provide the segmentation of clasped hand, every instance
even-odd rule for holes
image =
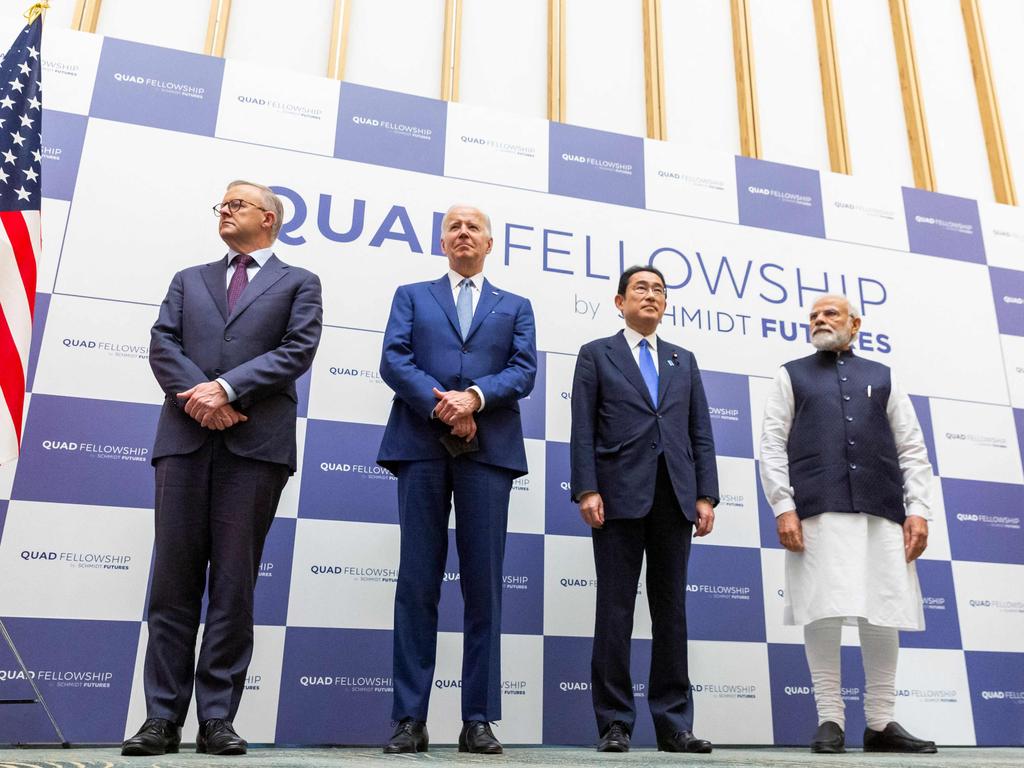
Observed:
[[[447,424],[454,426],[457,420],[464,420],[467,416],[471,417],[480,407],[480,397],[472,390],[461,391],[451,390],[443,392],[434,387],[432,392],[438,401],[433,412],[435,417]]]
[[[228,403],[227,395],[219,383],[213,381],[200,383],[176,396],[184,402],[184,412],[206,429],[222,431],[249,419]]]
[[[451,434],[457,437],[464,438],[467,443],[473,440],[477,432],[477,426],[474,416],[480,405],[480,400],[477,394],[472,390],[462,391],[450,391],[442,392],[435,387],[432,392],[438,401],[433,412],[435,417],[452,427]]]

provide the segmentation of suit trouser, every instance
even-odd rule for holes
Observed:
[[[687,634],[685,604],[687,567],[693,525],[678,506],[662,456],[659,460],[654,500],[651,510],[642,518],[606,520],[603,529],[595,529],[592,533],[597,579],[597,601],[592,663],[592,695],[599,734],[603,733],[613,721],[621,721],[632,731],[636,719],[630,668],[630,648],[637,588],[645,551],[647,556],[647,589],[652,621],[652,645],[648,701],[657,733],[667,737],[676,732],[692,729],[693,711],[687,660]]]
[[[460,586],[464,602],[464,636],[462,682],[462,720],[496,721],[501,718],[500,666],[502,577],[512,472],[462,457],[406,462],[397,470],[401,544],[400,564],[394,613],[394,690],[393,719],[426,720],[435,665],[439,599],[448,546],[448,522],[453,497],[456,517],[456,542],[460,564]]]
[[[253,647],[253,597],[264,543],[290,470],[286,465],[245,458],[228,452],[221,434],[214,432],[201,448],[190,454],[163,457],[156,460],[155,538],[153,571],[148,612],[149,639],[146,653],[144,679],[148,717],[160,717],[183,726],[194,684],[199,722],[214,718],[233,719],[238,708]],[[209,568],[206,621],[198,661],[194,652]]]

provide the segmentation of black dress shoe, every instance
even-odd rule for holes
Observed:
[[[659,751],[672,752],[701,753],[712,753],[712,745],[710,741],[698,738],[690,731],[678,731],[667,737],[658,736],[657,741]]]
[[[428,752],[429,738],[425,722],[414,720],[410,718],[405,718],[399,722],[390,740],[383,748],[383,753],[389,754]]]
[[[937,748],[933,741],[919,739],[910,734],[895,721],[890,721],[883,730],[879,732],[866,727],[864,734],[863,746],[864,752],[930,753],[937,753]]]
[[[604,752],[623,753],[629,751],[630,741],[630,733],[625,724],[619,721],[613,721],[601,737],[597,749],[598,752]]]
[[[828,754],[834,754],[845,753],[845,735],[843,729],[833,721],[825,721],[819,725],[810,745],[811,753]]]
[[[121,754],[125,756],[152,756],[178,753],[180,741],[180,728],[174,723],[168,720],[160,718],[148,718],[136,734],[123,742]]]
[[[231,721],[223,719],[210,719],[201,723],[196,742],[196,752],[215,755],[241,755],[247,753],[247,742],[236,733]]]
[[[489,723],[484,721],[464,721],[463,727],[460,733],[458,751],[482,754],[503,754],[503,748],[492,732]]]

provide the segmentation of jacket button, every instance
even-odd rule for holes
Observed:
[[[663,418],[664,417],[660,414],[657,414],[657,417],[659,420]]]
[[[224,340],[228,342],[230,342],[232,339],[233,338],[229,335],[225,335]]]
[[[851,399],[849,395],[844,395],[843,398],[844,401],[850,401],[850,399]]]
[[[656,442],[652,442],[651,444],[651,448],[654,449],[658,448],[657,447],[657,443]]]
[[[848,377],[844,376],[843,375],[840,379],[841,382],[846,382],[848,379]]]
[[[851,416],[846,416],[845,418],[847,422],[853,422],[854,420],[855,419]]]
[[[849,438],[848,443],[851,446],[855,445],[855,440]]]
[[[838,363],[838,365],[845,365],[845,362],[841,360],[839,360]]]
[[[848,467],[852,470],[856,470],[857,469],[857,465],[855,463],[851,463]]]
[[[218,368],[216,369],[214,369],[214,373],[219,376],[222,372],[222,370]]]
[[[466,348],[464,348],[461,350],[463,354],[467,354],[469,350]]]

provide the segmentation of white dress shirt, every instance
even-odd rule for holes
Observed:
[[[255,250],[248,254],[253,259],[247,266],[246,271],[248,282],[251,282],[259,270],[273,254],[273,249],[269,247],[263,249]],[[232,262],[239,252],[230,248],[226,258],[225,283],[225,290],[229,286],[236,267]],[[229,404],[237,399],[237,395],[231,386],[221,377],[214,380],[221,385],[227,395]]]
[[[473,282],[470,288],[472,315],[475,315],[484,277],[482,271],[468,278]],[[454,270],[449,270],[448,277],[451,284],[453,299],[457,308],[458,302],[458,296],[462,289],[460,283],[466,278]],[[475,392],[478,396],[480,401],[478,412],[484,410],[485,404],[485,398],[481,389],[477,385],[472,385],[467,389]]]
[[[856,624],[858,616],[875,625],[912,631],[925,629],[922,599],[915,563],[905,563],[903,528],[888,519],[872,514],[826,512],[801,521],[805,551],[785,553],[784,625],[804,625],[823,618],[843,617],[846,624]],[[789,479],[787,444],[794,417],[794,396],[788,371],[780,367],[766,404],[760,447],[760,472],[763,489],[776,517],[799,506]],[[924,440],[910,399],[893,380],[887,405],[888,420],[894,436],[904,485],[904,499],[907,514],[931,520],[930,499],[932,472]]]
[[[648,343],[656,371],[660,374],[660,370],[657,351],[657,339],[656,332],[646,336],[626,325],[624,332],[624,336],[630,348],[633,357],[639,368],[640,362],[640,341],[646,339]]]
[[[246,270],[248,281],[251,282],[255,275],[273,254],[272,246],[264,249],[255,250],[248,254],[252,259]],[[235,270],[235,266],[232,262],[239,253],[233,249],[229,249],[226,259],[225,284],[226,289],[230,284],[230,282]]]

